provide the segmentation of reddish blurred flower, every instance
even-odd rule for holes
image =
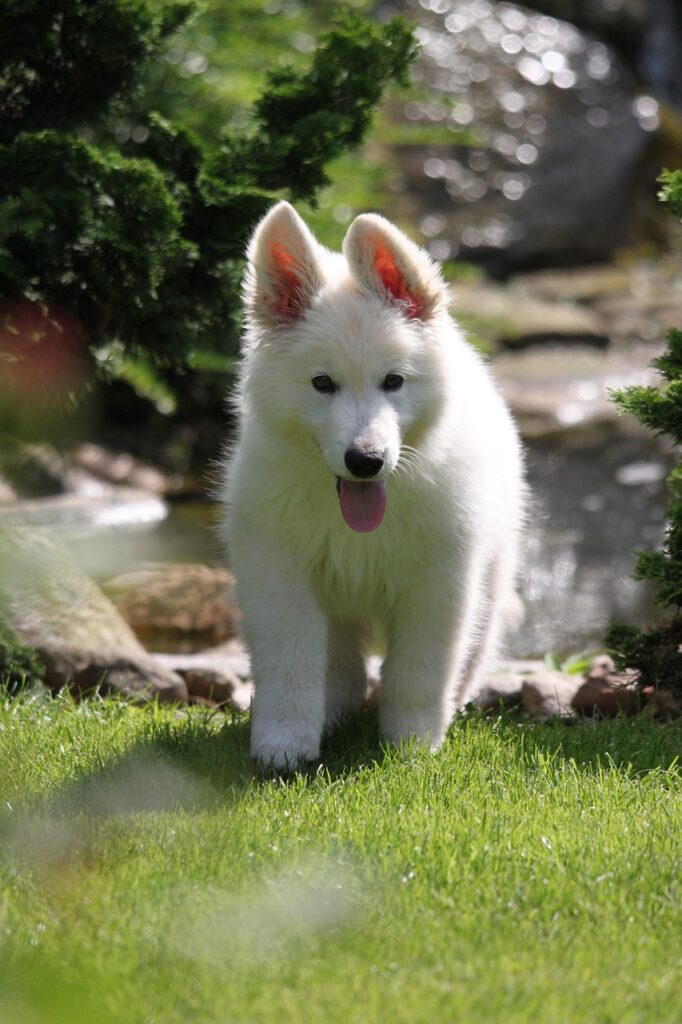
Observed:
[[[88,374],[86,333],[82,325],[75,317],[45,305],[24,300],[0,304],[0,390],[5,397],[21,402],[57,404],[81,388]]]

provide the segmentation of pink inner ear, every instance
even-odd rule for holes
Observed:
[[[374,267],[383,285],[393,298],[405,303],[405,313],[409,318],[420,319],[424,313],[424,306],[423,299],[416,293],[409,290],[405,276],[396,264],[394,257],[388,246],[378,242],[375,248],[374,261]]]
[[[276,292],[276,300],[270,307],[275,316],[282,321],[288,323],[294,322],[302,316],[304,300],[301,280],[295,270],[295,259],[278,241],[270,244],[270,259],[272,268],[273,280]]]

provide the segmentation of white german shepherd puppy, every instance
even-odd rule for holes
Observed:
[[[446,284],[429,256],[380,215],[359,215],[347,231],[341,256],[322,247],[290,205],[281,201],[261,220],[250,244],[245,285],[246,323],[237,399],[241,433],[226,463],[224,533],[234,571],[255,684],[251,736],[251,755],[276,768],[289,768],[318,757],[322,732],[363,701],[367,687],[364,657],[371,648],[383,654],[379,715],[381,736],[394,743],[413,736],[434,749],[441,744],[456,707],[473,691],[518,603],[514,593],[524,492],[520,439],[484,364],[449,317]]]

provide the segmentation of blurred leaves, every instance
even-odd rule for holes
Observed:
[[[659,179],[659,183],[662,187],[658,194],[661,201],[668,204],[668,208],[671,214],[676,217],[682,219],[682,171],[674,171],[664,170]]]
[[[0,302],[24,299],[77,318],[92,348],[119,341],[126,349],[167,364],[186,365],[193,349],[214,350],[227,359],[237,345],[243,248],[254,223],[280,194],[312,200],[327,180],[326,165],[343,151],[359,143],[369,127],[372,112],[389,80],[403,81],[416,47],[410,30],[399,18],[381,26],[347,14],[322,39],[306,71],[279,66],[269,72],[263,93],[241,129],[234,127],[201,142],[191,131],[139,106],[141,97],[132,91],[151,57],[160,53],[170,34],[186,22],[194,7],[186,0],[9,0],[0,14]],[[134,153],[111,130],[111,116],[123,117],[127,106],[138,121]]]
[[[21,132],[52,128],[63,131],[79,127],[100,116],[113,101],[131,90],[148,59],[162,49],[168,36],[178,30],[196,9],[195,0],[70,0],[5,0],[0,15],[0,140],[8,141]]]

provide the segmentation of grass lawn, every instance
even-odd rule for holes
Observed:
[[[256,779],[248,757],[248,720],[193,710],[135,708],[114,700],[84,702],[26,696],[0,704],[0,1019],[5,1024],[98,1024],[102,1022],[420,1022],[598,1022],[679,1024],[682,1004],[682,778],[674,760],[682,745],[682,725],[623,719],[595,725],[533,724],[510,717],[459,719],[440,754],[380,749],[372,716],[358,716],[328,741],[323,767],[287,782]]]

